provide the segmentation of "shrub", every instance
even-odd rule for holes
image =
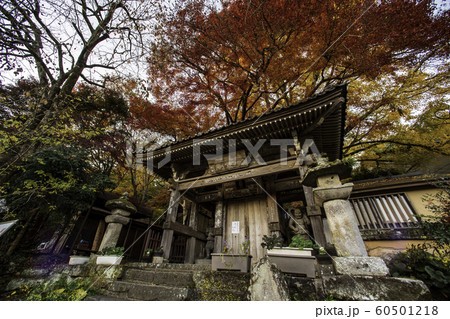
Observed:
[[[74,280],[70,281],[66,278],[63,278],[53,283],[49,282],[42,283],[34,287],[22,286],[10,294],[8,299],[12,300],[33,301],[76,301],[83,300],[88,295],[95,294],[97,289],[91,288],[91,283],[89,279],[84,279],[78,278]]]
[[[109,255],[116,256],[122,256],[124,253],[124,247],[108,247],[110,248],[103,249],[100,253],[100,255],[111,256]]]
[[[320,247],[312,242],[311,240],[305,239],[301,236],[303,235],[294,235],[296,236],[292,237],[291,244],[290,242],[289,247],[293,247],[301,249],[306,248],[308,248],[319,249]]]
[[[404,252],[399,253],[395,255],[388,265],[393,276],[398,277],[412,277],[423,281],[429,288],[435,299],[443,299],[448,300],[450,297],[450,274],[449,261],[435,256],[427,250],[428,245],[425,244],[421,245],[413,245]]]

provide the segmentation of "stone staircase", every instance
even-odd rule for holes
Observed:
[[[251,275],[238,272],[217,272],[211,271],[211,265],[189,264],[157,264],[131,263],[126,265],[123,273],[120,279],[114,281],[110,281],[104,292],[104,296],[94,296],[86,298],[85,300],[130,300],[163,301],[206,300],[247,300],[247,290]]]

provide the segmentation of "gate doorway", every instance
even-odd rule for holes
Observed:
[[[183,235],[178,234],[174,234],[174,238],[172,244],[169,260],[170,263],[184,263],[185,257],[186,247],[187,237]]]
[[[225,242],[233,248],[233,253],[238,253],[241,249],[241,245],[245,239],[250,239],[250,255],[252,255],[252,263],[256,262],[265,255],[265,249],[261,247],[262,237],[269,234],[267,210],[267,200],[264,196],[264,198],[253,199],[244,201],[229,201],[226,206]]]

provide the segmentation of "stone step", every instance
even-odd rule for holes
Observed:
[[[163,263],[159,264],[147,263],[140,263],[136,262],[134,263],[128,263],[124,265],[128,268],[147,269],[158,269],[173,270],[196,271],[204,271],[211,270],[211,265],[205,264],[185,264]]]
[[[108,298],[116,298],[119,300],[139,300],[154,301],[211,300],[248,300],[247,291],[250,279],[250,275],[245,273],[224,271],[218,272],[212,271],[210,265],[188,264],[160,264],[131,263],[126,264],[124,274],[121,280],[112,281],[108,284],[107,289],[104,293]]]
[[[229,301],[233,301],[248,300],[247,290],[250,283],[251,275],[247,273],[223,271],[210,271],[196,272],[193,277],[197,293],[198,300],[203,300],[220,301],[224,300]]]
[[[95,295],[91,296],[87,296],[83,301],[128,301],[129,299],[120,298],[108,296],[100,295]]]
[[[193,276],[193,272],[191,271],[170,270],[162,269],[147,269],[149,268],[139,269],[133,268],[131,269],[127,269],[123,278],[123,281],[126,281],[142,283],[158,285],[163,285],[177,287],[194,287]]]
[[[157,301],[173,301],[196,300],[196,294],[194,289],[190,288],[172,287],[160,285],[154,285],[122,281],[115,281],[110,283],[106,292],[105,290],[105,295],[107,296],[125,300]]]

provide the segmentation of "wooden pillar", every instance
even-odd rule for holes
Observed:
[[[321,208],[315,205],[314,200],[313,192],[311,187],[303,186],[303,189],[305,197],[307,213],[311,223],[312,228],[313,236],[317,244],[323,247],[326,245],[326,241],[324,229],[321,214]],[[294,142],[297,154],[297,155],[301,153],[301,149],[297,134],[294,130],[293,132]],[[306,164],[299,167],[300,176],[301,180],[305,176],[307,168]]]
[[[104,234],[106,226],[106,222],[102,218],[99,222],[94,239],[93,241],[91,250],[94,251],[98,251]]]
[[[216,203],[215,215],[214,232],[214,253],[218,253],[222,252],[223,246],[223,221],[224,215],[223,206],[223,202],[224,201],[220,200]]]
[[[166,217],[166,223],[172,222],[176,221],[177,214],[180,197],[180,194],[178,188],[178,183],[175,189],[171,191],[169,206]],[[167,228],[165,228],[162,236],[161,245],[163,248],[164,255],[162,256],[166,259],[169,259],[170,255],[173,238],[174,230]]]
[[[325,247],[326,243],[326,239],[321,215],[322,215],[320,207],[315,205],[314,201],[312,188],[307,186],[303,186],[306,201],[307,209],[307,213],[311,223],[314,238],[317,244],[321,246],[321,247]]]
[[[195,263],[195,256],[197,244],[197,240],[195,237],[191,236],[192,237],[189,237],[186,244],[185,263],[189,263],[191,264]],[[192,202],[189,222],[189,226],[194,230],[198,230],[198,207],[197,203],[193,202]]]
[[[268,224],[271,235],[276,235],[279,237],[281,236],[280,227],[280,223],[278,211],[278,206],[276,194],[275,189],[275,184],[273,178],[266,183],[266,189],[268,193],[267,199],[268,217]]]

